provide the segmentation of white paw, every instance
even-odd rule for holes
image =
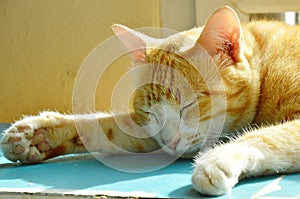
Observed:
[[[55,136],[52,131],[59,125],[64,125],[60,121],[58,113],[45,112],[38,116],[27,117],[17,122],[4,132],[0,145],[2,151],[4,156],[8,159],[12,161],[19,161],[25,163],[32,163],[39,162],[46,159],[66,153],[63,146],[59,146],[50,141],[53,136]]]
[[[194,186],[196,190],[203,194],[208,195],[214,195],[212,196],[222,195],[230,191],[235,185],[238,181],[240,176],[244,169],[247,163],[247,155],[243,153],[243,149],[240,145],[236,144],[226,144],[228,145],[219,146],[206,153],[206,154],[195,159],[195,165],[194,172],[192,177],[192,181]]]
[[[46,138],[46,134],[47,128],[39,128],[35,129],[28,125],[13,125],[3,134],[1,142],[1,149],[3,153],[6,158],[12,161],[20,161],[24,163],[34,162],[38,162],[46,158],[46,152],[51,150],[52,148],[48,142]]]

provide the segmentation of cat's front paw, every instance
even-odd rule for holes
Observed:
[[[62,144],[64,138],[68,138],[67,134],[75,134],[71,130],[65,128],[68,124],[69,120],[62,115],[57,113],[49,112],[45,112],[38,116],[25,117],[23,120],[18,121],[3,133],[2,138],[0,145],[3,155],[8,159],[12,161],[19,161],[25,163],[34,163],[60,155],[64,154],[66,149]]]
[[[194,172],[192,177],[192,181],[195,188],[202,194],[215,196],[224,194],[228,192],[235,186],[238,181],[240,176],[244,169],[246,165],[246,160],[243,151],[243,149],[238,146],[240,145],[231,144],[227,145],[220,146],[195,159],[195,165]]]

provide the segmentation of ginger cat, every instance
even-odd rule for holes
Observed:
[[[99,151],[111,154],[119,154],[128,151],[145,153],[163,148],[168,154],[194,158],[194,171],[191,182],[200,193],[210,195],[223,195],[244,178],[271,174],[296,172],[300,172],[300,26],[287,26],[281,22],[269,21],[257,21],[241,25],[236,13],[230,7],[224,7],[217,10],[209,19],[205,26],[175,34],[165,39],[154,39],[121,25],[114,25],[113,30],[131,53],[135,65],[152,64],[152,71],[138,74],[137,82],[149,77],[165,86],[153,83],[145,85],[136,90],[134,101],[134,112],[129,114],[105,114],[67,115],[51,112],[44,112],[37,116],[26,117],[14,124],[4,132],[1,147],[4,155],[10,160],[31,163],[39,162],[60,155],[87,151],[83,143],[88,143],[90,151]],[[232,136],[229,143],[216,144],[212,147],[203,147],[203,143],[210,143],[209,136],[215,141],[218,134],[212,134],[221,128],[221,137]],[[122,131],[114,118],[133,132],[143,138],[131,136]],[[98,120],[104,135],[89,125],[89,121]],[[186,79],[190,88],[181,85],[180,75]],[[75,125],[74,120],[87,124],[83,129]],[[191,100],[192,92],[196,97]],[[137,124],[130,123],[132,118]],[[136,130],[136,126],[143,127]]]

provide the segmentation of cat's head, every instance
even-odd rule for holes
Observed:
[[[137,73],[137,80],[139,87],[135,93],[134,106],[136,113],[134,120],[141,125],[147,126],[147,131],[169,154],[189,154],[198,151],[204,142],[216,141],[220,135],[221,131],[232,131],[236,126],[235,121],[245,116],[237,113],[242,107],[246,108],[244,92],[249,87],[251,74],[247,60],[244,54],[244,42],[240,22],[235,12],[230,7],[223,7],[215,12],[209,19],[205,26],[178,33],[164,39],[155,39],[122,25],[113,25],[113,30],[130,52],[136,68],[142,68]]]

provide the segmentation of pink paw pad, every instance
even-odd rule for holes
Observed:
[[[49,152],[52,148],[47,139],[46,132],[47,134],[47,129],[45,128],[32,129],[29,125],[21,125],[19,126],[13,126],[6,131],[3,135],[1,142],[1,148],[5,157],[12,161],[19,161],[25,163],[31,163],[38,162],[46,158],[45,152]]]

